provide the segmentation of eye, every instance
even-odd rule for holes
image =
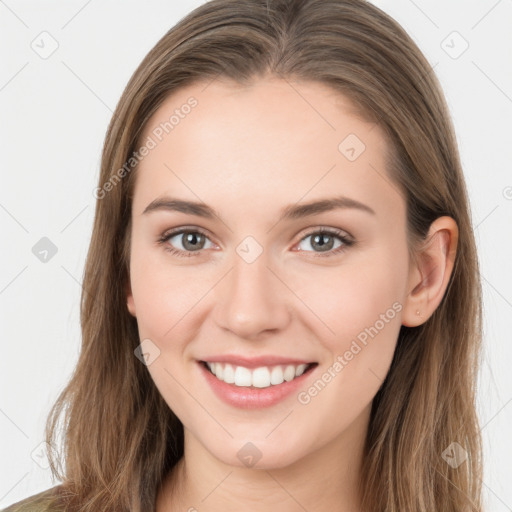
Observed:
[[[205,242],[209,240],[208,236],[203,231],[196,228],[180,228],[180,229],[165,233],[158,239],[158,243],[165,247],[163,248],[175,256],[182,257],[200,256],[202,250],[213,247],[212,241],[210,247],[205,247]],[[352,246],[355,242],[342,231],[334,229],[319,228],[311,232],[301,239],[298,251],[305,252],[317,252],[316,256],[323,257],[335,255],[343,251],[348,247]],[[311,240],[307,245],[320,250],[309,251],[300,245],[304,243],[309,237]],[[334,247],[336,240],[340,242],[336,247]],[[175,245],[182,245],[176,249]],[[170,243],[175,238],[176,242]]]
[[[334,229],[333,230],[321,228],[311,232],[302,239],[299,245],[308,239],[311,238],[310,242],[306,244],[314,248],[318,248],[320,253],[326,253],[324,254],[316,254],[321,257],[331,256],[341,252],[355,243],[354,241],[347,236],[342,231]],[[335,242],[336,239],[341,242],[336,248],[334,248]],[[299,251],[306,251],[302,248],[299,248]]]
[[[204,246],[205,240],[209,240],[205,233],[197,229],[190,229],[182,228],[180,229],[169,233],[165,233],[159,238],[158,243],[164,246],[164,249],[172,254],[181,257],[188,257],[200,255],[202,249],[209,248]],[[178,242],[174,242],[171,246],[169,242],[173,239],[177,239]],[[182,246],[177,248],[173,247],[177,243]]]

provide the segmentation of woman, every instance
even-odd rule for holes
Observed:
[[[481,301],[478,265],[464,180],[451,121],[439,83],[420,50],[397,23],[373,5],[359,0],[214,0],[194,10],[166,34],[148,54],[130,80],[115,111],[105,141],[92,238],[86,264],[81,311],[83,345],[75,373],[51,411],[47,425],[47,445],[56,446],[60,418],[65,409],[63,454],[48,450],[52,471],[63,483],[5,510],[129,511],[221,510],[458,511],[481,511],[481,443],[475,407],[475,386],[481,337]]]

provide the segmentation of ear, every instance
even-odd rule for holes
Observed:
[[[425,240],[418,252],[415,261],[411,262],[408,281],[408,288],[409,292],[405,300],[402,317],[402,325],[410,327],[415,327],[425,322],[434,312],[443,298],[453,269],[458,241],[458,228],[454,218],[444,216],[436,219],[431,225]]]
[[[136,317],[135,306],[135,305],[132,292],[131,287],[130,277],[128,276],[126,283],[125,290],[126,294],[128,311],[129,311],[132,316]]]

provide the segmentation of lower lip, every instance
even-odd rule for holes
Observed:
[[[222,400],[228,404],[239,408],[248,409],[256,409],[268,407],[276,404],[298,390],[298,389],[315,369],[317,365],[310,367],[305,373],[289,382],[285,381],[281,384],[277,385],[272,385],[266,388],[242,387],[234,384],[229,384],[216,378],[207,368],[203,362],[198,362],[200,368],[206,380],[215,394]]]

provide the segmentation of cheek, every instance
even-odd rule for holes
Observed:
[[[207,291],[209,287],[197,274],[167,262],[161,255],[151,255],[147,252],[134,250],[131,268],[132,291],[134,299],[140,340],[150,340],[153,344],[147,345],[156,355],[147,369],[158,390],[170,408],[186,423],[191,423],[195,414],[201,414],[191,406],[189,393],[199,397],[200,391],[195,388],[197,383],[189,378],[188,368],[183,365],[183,358],[189,344],[197,335],[197,328],[202,324],[197,320],[200,309],[198,305],[201,298]],[[186,390],[179,384],[187,382]]]
[[[302,288],[301,296],[308,296],[307,306],[322,320],[323,324],[316,322],[315,332],[330,356],[325,360],[323,371],[310,388],[304,389],[298,401],[305,406],[305,410],[315,410],[316,418],[331,417],[333,411],[344,411],[338,422],[334,422],[329,426],[334,436],[339,428],[349,425],[362,410],[370,404],[389,371],[401,325],[401,312],[400,294],[401,272],[397,273],[387,266],[376,264],[371,268],[341,272],[335,277],[318,279]],[[319,427],[316,423],[311,426],[312,430]]]
[[[364,329],[373,325],[384,315],[388,319],[397,321],[404,284],[405,275],[400,262],[391,262],[381,256],[366,262],[360,260],[356,264],[325,269],[307,278],[295,276],[296,292],[317,320],[321,320],[314,329],[318,333],[323,332],[322,338],[329,341],[333,348],[343,348],[344,341],[354,338]]]
[[[161,259],[154,256],[154,250],[143,250],[135,245],[132,253],[130,270],[131,278],[131,286],[140,336],[146,338],[154,339],[159,345],[166,333],[185,313],[185,301],[177,300],[180,295],[180,283],[176,279],[176,271],[174,275],[169,271],[171,267],[163,265]]]
[[[389,370],[401,325],[402,295],[406,266],[398,254],[393,258],[390,252],[383,251],[359,260],[353,265],[340,266],[338,270],[330,268],[328,272],[316,273],[315,279],[302,280],[299,296],[304,297],[308,307],[316,315],[311,326],[329,355],[328,367],[334,364],[321,379],[329,389],[322,393],[323,398],[318,403],[319,407],[325,406],[327,411],[341,403],[354,413],[372,400]]]

